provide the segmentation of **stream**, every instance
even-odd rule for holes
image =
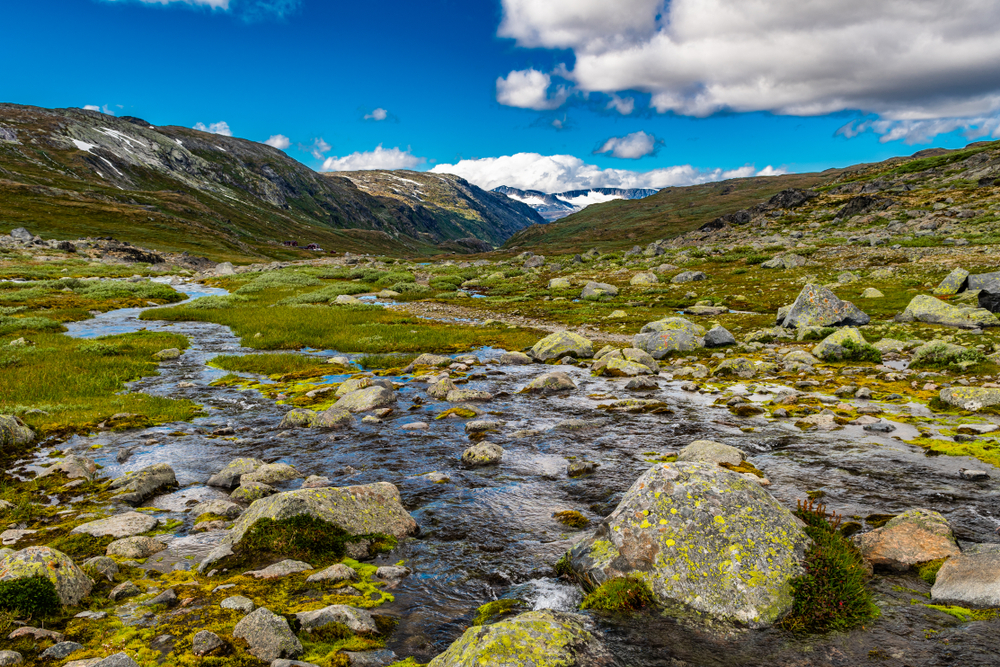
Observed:
[[[711,395],[681,391],[681,381],[658,380],[659,390],[639,394],[669,403],[673,414],[615,414],[596,409],[610,395],[627,399],[624,381],[591,377],[588,369],[560,366],[580,387],[568,396],[541,398],[515,393],[543,367],[490,365],[503,351],[484,348],[474,353],[485,364],[472,367],[466,388],[490,390],[496,399],[481,406],[506,424],[500,434],[489,437],[506,450],[501,465],[469,470],[460,465],[461,452],[471,444],[462,420],[433,420],[448,404],[425,397],[426,384],[411,382],[397,392],[398,408],[380,424],[361,424],[346,432],[277,428],[286,410],[253,390],[208,385],[227,373],[205,365],[218,354],[253,354],[226,327],[205,323],[139,320],[142,309],[122,309],[67,325],[71,336],[86,338],[143,330],[183,333],[192,345],[178,360],[160,363],[160,375],[131,383],[129,391],[189,399],[203,405],[208,415],[190,422],[70,439],[59,447],[96,459],[110,478],[163,461],[174,468],[181,489],[152,502],[183,522],[155,568],[192,568],[223,537],[221,532],[195,533],[186,510],[196,502],[228,496],[204,482],[235,457],[249,456],[292,464],[304,475],[328,476],[335,486],[387,481],[396,485],[422,532],[376,562],[387,565],[402,560],[415,572],[392,591],[396,600],[378,610],[401,621],[388,645],[401,657],[414,656],[423,663],[442,651],[467,628],[478,606],[500,597],[517,597],[535,608],[575,610],[582,597],[576,587],[555,578],[551,566],[583,532],[570,531],[551,516],[558,510],[580,510],[594,523],[613,510],[624,491],[660,456],[672,453],[696,439],[712,439],[745,449],[771,481],[768,491],[791,509],[809,491],[822,489],[830,509],[849,517],[897,513],[920,506],[947,516],[960,543],[997,541],[994,531],[1000,523],[1000,495],[995,479],[981,484],[959,479],[959,469],[985,467],[969,458],[933,456],[898,439],[917,436],[915,427],[897,421],[892,434],[870,433],[855,425],[828,432],[801,432],[790,421],[735,417]],[[796,639],[774,629],[719,636],[660,616],[596,619],[612,650],[628,665],[854,665],[876,660],[889,665],[996,664],[1000,641],[985,622],[964,623],[918,604],[930,587],[913,575],[878,576],[872,581],[883,615],[872,627],[830,636]],[[594,461],[601,465],[591,476],[569,479],[565,469],[571,461]],[[174,288],[194,298],[226,292],[186,282]],[[427,421],[429,431],[402,431],[401,424]],[[436,470],[451,480],[437,485],[423,476]],[[920,406],[886,405],[888,419],[891,411],[927,410]],[[236,436],[212,436],[213,429],[232,426]],[[752,400],[770,400],[759,384]],[[277,485],[282,491],[298,487],[302,480]],[[337,351],[312,351],[319,357],[335,356]],[[329,376],[326,382],[341,382],[347,376]]]

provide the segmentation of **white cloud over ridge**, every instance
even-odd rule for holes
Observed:
[[[403,151],[397,147],[388,149],[379,144],[373,151],[363,152],[356,152],[343,157],[332,157],[325,159],[320,171],[352,171],[382,169],[390,170],[401,169],[413,169],[424,163],[424,158],[413,156],[409,149]]]
[[[85,110],[99,112],[104,114],[114,116],[115,113],[107,104],[102,107],[95,105],[86,105],[82,108]]]
[[[227,122],[223,121],[215,123],[211,123],[207,126],[203,123],[199,122],[192,128],[200,131],[229,137],[233,136],[230,128]]]
[[[279,134],[273,135],[263,143],[280,150],[286,150],[291,144],[290,139],[284,135]]]
[[[519,71],[513,71],[505,78],[500,76],[496,81],[496,98],[499,103],[508,106],[538,110],[549,110],[558,108],[565,102],[569,94],[568,89],[564,86],[559,86],[550,92],[552,85],[551,76],[534,69]]]
[[[702,117],[721,111],[765,111],[793,115],[819,115],[845,110],[860,110],[878,114],[882,119],[902,121],[988,116],[1000,112],[1000,4],[994,0],[840,0],[619,0],[613,4],[603,0],[502,0],[503,19],[497,34],[525,47],[573,50],[575,63],[572,70],[557,70],[583,92],[615,93],[632,90],[650,93],[655,110]]]
[[[513,155],[488,158],[462,160],[455,164],[440,164],[431,169],[431,173],[448,173],[457,175],[484,189],[492,189],[503,184],[520,189],[532,189],[552,193],[591,188],[659,188],[688,185],[741,177],[778,175],[786,172],[769,165],[760,171],[751,165],[732,170],[712,169],[698,169],[690,165],[675,166],[642,172],[618,169],[603,169],[571,155],[555,155],[547,156],[535,153],[520,153]]]
[[[607,140],[595,153],[610,153],[614,157],[628,159],[637,159],[654,153],[658,142],[655,136],[642,131],[638,131],[622,137],[613,137]]]

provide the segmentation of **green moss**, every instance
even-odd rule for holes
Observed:
[[[752,474],[760,478],[764,478],[765,476],[763,472],[758,469],[749,461],[745,460],[738,466],[725,462],[718,464],[724,468],[739,473],[747,473]]]
[[[916,568],[918,576],[929,584],[934,585],[937,573],[946,560],[948,558],[943,558],[922,563],[917,565]]]
[[[792,579],[793,608],[779,625],[795,633],[813,633],[849,629],[878,617],[879,611],[867,586],[867,571],[862,557],[853,544],[838,533],[822,514],[800,509],[795,514],[806,523],[806,532],[813,542],[806,553],[804,564],[805,574]]]
[[[195,525],[206,522],[213,521],[230,521],[227,517],[220,515],[212,513],[206,513],[198,516],[195,520]]]
[[[567,553],[562,556],[553,566],[557,575],[562,576],[573,576],[573,569],[570,563],[569,554]]]
[[[930,605],[924,604],[925,607],[945,613],[963,622],[986,620],[990,620],[1000,618],[1000,608],[982,609],[973,610],[957,606],[937,605]]]
[[[105,555],[107,547],[115,538],[109,536],[97,537],[83,533],[69,533],[51,541],[48,546],[64,553],[77,561],[92,557]]]
[[[502,617],[527,606],[523,601],[515,599],[501,599],[490,602],[479,607],[475,618],[472,625],[477,626],[485,625],[500,619]]]
[[[647,584],[637,577],[616,577],[606,581],[587,596],[581,604],[581,608],[603,611],[628,611],[640,609],[653,604],[653,596]]]
[[[867,344],[860,344],[851,339],[845,339],[838,344],[847,351],[842,360],[849,362],[866,362],[876,364],[880,364],[882,360],[881,352],[876,348]]]
[[[555,512],[553,516],[559,522],[572,528],[581,529],[585,527],[589,524],[589,520],[582,514],[578,511],[572,510]]]
[[[0,582],[0,610],[16,612],[21,616],[43,617],[55,614],[61,609],[61,603],[53,583],[49,578],[40,575],[30,577]]]
[[[477,416],[476,412],[467,408],[454,407],[456,408],[451,408],[444,411],[435,417],[435,419],[444,419],[454,415],[463,419],[471,419]]]

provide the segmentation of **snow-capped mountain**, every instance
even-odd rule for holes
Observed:
[[[619,199],[643,199],[659,191],[654,189],[636,189],[596,188],[585,190],[577,190],[554,194],[533,190],[522,190],[506,186],[500,186],[492,190],[533,207],[548,223],[560,219],[591,205]]]

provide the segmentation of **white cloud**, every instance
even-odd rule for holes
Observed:
[[[322,138],[315,138],[311,147],[302,147],[306,150],[309,150],[313,157],[318,160],[323,159],[326,153],[330,151],[332,147]]]
[[[231,137],[232,136],[232,132],[227,122],[222,121],[215,123],[210,123],[207,127],[204,123],[198,122],[193,128],[193,129],[214,134]]]
[[[622,137],[613,137],[607,140],[595,153],[611,153],[613,157],[629,159],[637,159],[653,153],[658,142],[655,136],[640,130]]]
[[[635,103],[634,98],[630,97],[622,98],[615,94],[612,94],[609,102],[606,108],[609,110],[614,109],[623,115],[629,115],[634,111]]]
[[[114,116],[115,115],[114,111],[110,109],[108,105],[105,105],[102,107],[94,105],[86,105],[82,108],[85,110],[94,111]]]
[[[505,185],[521,189],[532,189],[555,193],[573,190],[604,187],[617,188],[659,188],[688,185],[739,177],[776,175],[785,171],[768,166],[761,170],[749,165],[734,170],[710,169],[698,169],[690,165],[675,166],[643,172],[618,169],[602,169],[595,165],[587,164],[577,157],[569,155],[542,155],[535,153],[519,153],[514,155],[491,158],[463,160],[455,164],[440,164],[431,169],[431,173],[449,173],[458,175],[486,190]]]
[[[177,3],[200,6],[206,6],[214,9],[229,10],[230,0],[137,0],[145,4],[156,4],[165,5],[173,3]],[[121,0],[109,0],[113,2],[123,1]]]
[[[564,103],[569,94],[569,90],[564,86],[559,86],[550,94],[549,90],[552,85],[551,76],[534,69],[520,71],[511,71],[506,78],[500,76],[496,81],[496,98],[499,103],[508,106],[540,110],[556,109]]]
[[[387,119],[388,113],[385,109],[381,108],[375,108],[370,114],[366,114],[364,117],[365,120],[370,120],[381,121]]]
[[[994,0],[840,0],[617,0],[502,0],[503,16],[498,35],[515,39],[520,46],[572,50],[574,67],[558,71],[580,91],[612,94],[632,90],[650,93],[656,110],[703,117],[721,110],[764,111],[795,115],[819,115],[844,110],[863,110],[891,120],[911,121],[944,118],[992,116],[1000,110],[1000,77],[995,63],[1000,62],[1000,4]]]
[[[871,132],[879,136],[880,143],[901,140],[910,145],[930,143],[937,135],[960,131],[966,139],[972,140],[985,138],[1000,139],[1000,117],[979,117],[975,118],[951,118],[920,120],[876,120],[852,121],[839,129],[836,133],[849,139],[866,132]]]
[[[264,142],[265,144],[280,150],[286,150],[291,144],[289,138],[280,134],[272,136]]]
[[[350,171],[380,169],[392,170],[397,169],[413,169],[422,164],[425,160],[410,153],[409,148],[405,151],[398,148],[385,149],[380,143],[373,151],[363,152],[356,152],[344,157],[331,157],[326,159],[321,167],[321,171]]]
[[[296,11],[302,0],[104,0],[110,2],[126,2],[130,1],[150,5],[187,5],[193,7],[200,7],[222,11],[231,11],[239,16],[245,21],[251,22],[273,18],[281,19]]]

